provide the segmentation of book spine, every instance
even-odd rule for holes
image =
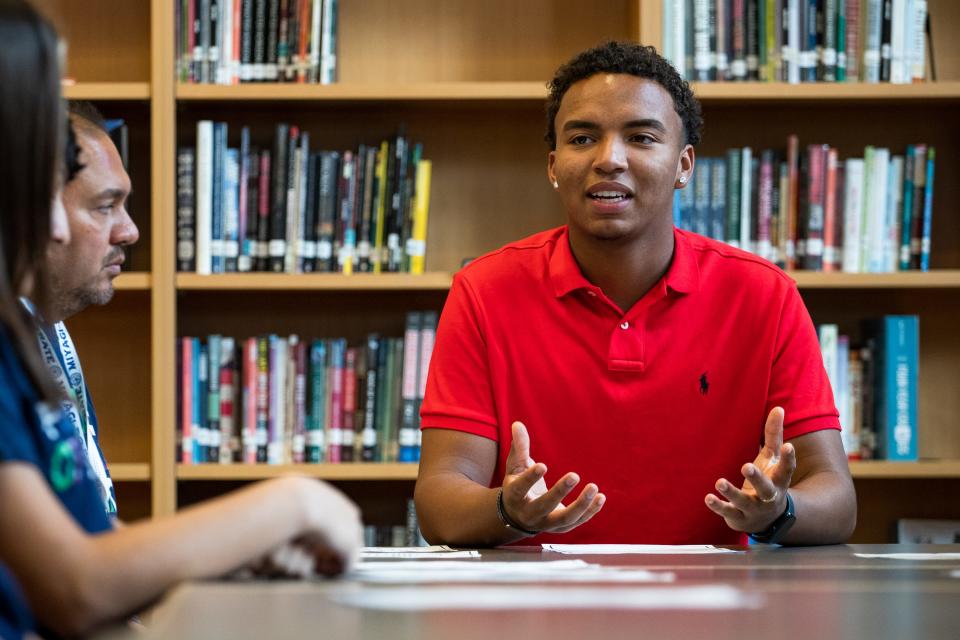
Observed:
[[[278,51],[278,46],[280,22],[280,0],[268,0],[265,43],[266,45],[264,71],[264,80],[270,82],[276,82],[279,78]]]
[[[211,250],[213,183],[213,121],[204,120],[197,123],[196,172],[196,202],[195,206],[196,220],[195,238],[196,242],[196,273],[205,275],[210,274],[212,265]]]
[[[694,37],[694,80],[702,82],[710,80],[710,60],[709,23],[708,0],[694,0],[693,5]]]
[[[914,148],[913,179],[913,193],[911,205],[910,226],[910,269],[918,269],[921,246],[924,195],[926,184],[926,162],[927,148],[925,144],[916,144]]]
[[[744,147],[741,151],[742,155],[741,164],[740,231],[740,248],[752,252],[756,251],[752,241],[753,221],[751,215],[751,195],[753,191],[752,182],[753,173],[752,168],[753,161],[752,148]]]
[[[417,422],[417,435],[416,458],[419,462],[421,448],[420,411],[425,393],[428,373],[434,347],[438,320],[437,312],[427,311],[423,313],[421,330],[418,378],[417,403],[415,414]]]
[[[837,324],[821,324],[818,328],[818,337],[823,361],[823,365],[829,381],[835,406],[840,393],[838,382],[839,373],[838,360],[838,342],[839,334]],[[848,444],[845,440],[843,444],[845,451],[849,451]],[[841,439],[845,434],[841,430]]]
[[[836,81],[844,83],[847,79],[847,54],[846,50],[847,44],[846,38],[847,28],[847,11],[846,6],[848,2],[859,2],[859,0],[836,0],[837,7],[836,20],[836,53],[837,57],[836,76]]]
[[[196,197],[194,187],[195,163],[195,149],[183,147],[178,150],[177,161],[177,245],[178,271],[187,272],[196,270],[195,239],[195,216],[194,203]]]
[[[220,378],[220,444],[218,454],[218,461],[222,464],[228,464],[234,462],[234,453],[237,449],[237,437],[235,431],[235,407],[236,403],[235,394],[235,340],[230,337],[225,337],[221,340],[220,349],[218,374]]]
[[[863,82],[878,83],[880,79],[882,16],[882,0],[866,0],[865,7],[866,11],[864,28],[865,39],[863,55]]]
[[[822,80],[829,82],[837,81],[837,6],[838,0],[825,0],[823,7],[823,47],[821,56],[822,66]]]
[[[742,153],[740,149],[731,149],[726,152],[727,164],[727,209],[725,241],[735,247],[740,247],[740,226],[741,204],[740,199],[741,195],[742,165]]]
[[[897,155],[890,158],[887,182],[883,245],[883,272],[896,272],[899,253],[900,230],[899,226],[902,208],[904,157]]]
[[[914,461],[918,460],[917,403],[917,374],[919,337],[917,316],[888,316],[884,318],[883,369],[883,404],[881,416],[883,429],[879,435],[886,459],[900,461]]]
[[[250,206],[249,196],[251,167],[249,131],[249,127],[243,126],[241,130],[241,141],[238,154],[237,217],[238,224],[237,233],[237,271],[244,272],[251,271],[251,257],[249,251],[248,236],[252,218],[255,222],[255,217],[251,212],[256,210]]]
[[[283,234],[285,239],[285,250],[282,258],[281,271],[287,273],[294,273],[298,271],[298,260],[301,254],[302,244],[299,199],[301,152],[299,141],[301,135],[298,127],[291,127],[287,145],[287,165],[285,173],[286,179],[286,203],[285,222]]]
[[[293,347],[294,378],[293,383],[294,407],[294,429],[292,445],[292,458],[294,463],[305,463],[306,441],[307,390],[307,344],[298,339]]]
[[[197,338],[193,339],[193,375],[194,385],[192,394],[193,400],[193,416],[192,431],[194,435],[192,458],[194,464],[206,462],[207,456],[207,446],[209,441],[207,431],[207,396],[208,390],[207,386],[208,372],[207,351],[206,346]]]
[[[271,203],[269,240],[267,266],[268,270],[274,272],[282,272],[284,268],[284,262],[286,251],[287,179],[288,164],[287,157],[290,132],[292,128],[284,124],[277,124],[275,132],[274,149],[272,157]]]
[[[913,83],[925,81],[926,63],[925,59],[926,51],[926,31],[928,12],[928,0],[914,0],[912,16],[908,15],[908,20],[912,20],[910,31],[910,37],[907,42],[906,47],[908,51],[910,80]]]
[[[337,188],[337,180],[339,169],[339,152],[322,152],[320,160],[320,170],[318,192],[317,261],[317,270],[327,272],[334,270],[334,249]]]
[[[339,201],[338,214],[340,235],[339,240],[339,249],[337,259],[337,266],[339,271],[346,274],[351,274],[353,270],[356,242],[356,231],[354,217],[354,195],[357,170],[356,155],[350,151],[345,151],[342,156],[341,173],[339,183]]]
[[[371,249],[372,228],[374,223],[373,216],[376,183],[377,151],[376,147],[371,146],[366,148],[364,164],[363,191],[360,209],[360,220],[357,236],[357,269],[361,272],[372,272]]]
[[[871,273],[884,272],[884,241],[886,234],[885,226],[887,218],[886,210],[887,200],[887,187],[890,158],[889,148],[874,148],[873,162],[868,165],[870,186],[867,195],[867,225],[866,232],[867,250],[862,257],[867,259],[866,270]]]
[[[712,164],[710,196],[710,210],[708,230],[708,236],[721,242],[725,241],[724,227],[726,212],[726,189],[727,175],[725,158],[715,158]]]
[[[270,439],[270,404],[270,336],[262,336],[257,339],[257,374],[256,421],[256,461],[262,463],[268,462],[268,447]]]
[[[849,336],[837,334],[837,388],[835,398],[835,403],[838,411],[841,428],[841,438],[847,458],[859,457],[860,447],[858,432],[854,432],[850,427],[849,344]]]
[[[931,146],[927,151],[925,166],[925,174],[924,197],[922,227],[920,249],[919,269],[924,272],[929,271],[930,265],[931,234],[932,226],[932,213],[933,187],[935,164],[935,149]]]
[[[240,212],[239,202],[240,182],[240,157],[238,149],[226,149],[224,159],[224,178],[223,215],[223,236],[224,272],[234,272],[238,271]]]
[[[366,370],[366,382],[364,404],[365,408],[364,419],[361,436],[362,451],[361,456],[363,462],[372,462],[377,460],[377,396],[379,383],[378,378],[379,371],[378,366],[381,340],[378,334],[369,334],[367,338],[366,357],[367,361]]]
[[[345,354],[346,348],[345,341],[341,339],[336,339],[331,342],[331,354],[329,371],[330,389],[330,415],[329,428],[327,440],[328,444],[327,461],[333,463],[341,462],[343,439],[343,391]]]
[[[892,5],[891,33],[890,42],[890,83],[901,84],[908,82],[905,63],[906,55],[907,0],[893,0]]]
[[[757,252],[760,257],[773,261],[773,239],[772,228],[773,208],[774,154],[772,150],[763,150],[761,155],[758,191]]]
[[[320,84],[330,84],[337,81],[337,60],[338,0],[324,0],[323,5],[321,45],[320,74]]]
[[[693,191],[693,200],[694,204],[691,230],[700,235],[706,236],[708,232],[708,220],[710,205],[710,191],[712,163],[711,158],[701,158],[695,178],[690,186]]]
[[[861,77],[861,48],[863,42],[860,37],[860,25],[861,21],[860,6],[860,0],[846,0],[846,32],[846,81],[859,81]]]
[[[286,389],[287,380],[286,371],[287,366],[286,359],[287,344],[285,339],[271,334],[269,350],[270,417],[269,422],[269,438],[267,446],[267,460],[269,464],[282,464],[284,456],[284,444],[286,420],[287,416]]]
[[[863,362],[860,356],[860,350],[850,349],[849,355],[848,388],[848,404],[849,408],[848,419],[846,423],[841,423],[842,428],[850,432],[847,437],[856,448],[847,452],[849,460],[858,460],[864,457],[863,452],[864,448],[863,407],[864,379]]]
[[[326,393],[325,389],[327,366],[327,356],[326,343],[320,339],[312,341],[310,349],[309,387],[308,397],[309,403],[307,426],[305,457],[307,463],[321,463],[324,459],[325,415],[326,411],[325,402]]]
[[[223,273],[225,266],[224,237],[224,214],[225,174],[224,170],[227,132],[227,123],[216,122],[213,127],[213,153],[212,174],[211,237],[210,244],[211,266],[212,273]]]
[[[892,55],[891,37],[892,27],[892,0],[882,0],[881,13],[880,64],[880,82],[890,82]]]
[[[838,240],[836,236],[837,224],[837,182],[838,156],[836,148],[828,148],[825,160],[825,171],[823,221],[823,239],[822,270],[826,272],[838,271],[840,265],[840,254]]]
[[[745,55],[747,75],[747,80],[759,80],[759,49],[760,43],[759,26],[758,5],[761,0],[746,0],[745,7]]]
[[[730,0],[712,0],[714,9],[715,41],[714,52],[717,81],[729,81],[730,41]]]
[[[789,217],[790,203],[789,164],[785,159],[779,162],[778,171],[777,196],[777,221],[776,264],[785,270],[787,266],[788,246],[791,242],[790,232],[791,233]]]
[[[345,352],[343,390],[343,422],[342,427],[343,437],[341,447],[341,462],[350,462],[354,459],[353,455],[355,442],[357,401],[357,366],[358,356],[356,348],[347,348]]]
[[[909,270],[911,261],[911,235],[914,191],[915,153],[914,145],[907,145],[905,156],[903,195],[900,224],[900,238],[898,260],[898,270]]]
[[[257,338],[251,337],[244,340],[243,375],[244,396],[243,435],[242,440],[243,454],[242,459],[245,464],[255,464],[257,460],[257,420],[258,382],[257,347],[258,343]]]
[[[181,367],[180,392],[181,400],[181,437],[180,460],[181,464],[192,464],[194,460],[194,451],[196,434],[194,430],[195,422],[194,408],[195,404],[194,397],[196,358],[194,348],[194,339],[190,337],[184,337],[180,339],[181,351],[180,363]]]
[[[422,327],[422,315],[418,312],[407,312],[404,340],[402,374],[402,398],[401,421],[399,433],[399,448],[398,461],[403,462],[415,462],[417,428],[416,423],[416,405],[419,344]]]
[[[250,70],[250,81],[264,81],[266,77],[267,44],[266,40],[267,36],[267,24],[268,0],[253,0],[254,4],[253,41],[253,58]]]

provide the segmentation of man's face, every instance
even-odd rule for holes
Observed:
[[[120,273],[125,257],[124,248],[138,241],[139,231],[124,207],[132,186],[115,146],[106,133],[84,126],[77,126],[78,143],[81,148],[80,161],[85,167],[63,188],[62,197],[69,223],[71,241],[67,244],[52,243],[48,249],[48,260],[50,272],[51,302],[59,317],[50,320],[61,320],[92,304],[106,304],[113,295],[113,279]]]
[[[573,84],[564,95],[555,120],[556,149],[548,155],[548,177],[558,185],[557,191],[567,211],[571,234],[606,240],[625,240],[639,237],[652,225],[671,225],[673,193],[681,176],[689,177],[693,167],[693,148],[683,143],[682,123],[666,90],[656,82],[625,74],[597,74]]]

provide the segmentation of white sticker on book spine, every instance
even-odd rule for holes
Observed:
[[[339,446],[343,444],[343,433],[342,429],[330,429],[329,434],[329,444],[332,446]]]
[[[268,245],[269,249],[269,257],[284,257],[286,249],[286,242],[283,240],[271,240]]]
[[[333,254],[333,247],[332,243],[328,240],[320,240],[317,245],[317,258],[324,260],[328,260]]]
[[[324,431],[317,429],[313,430],[306,431],[306,441],[309,446],[318,447],[322,447],[324,444]]]

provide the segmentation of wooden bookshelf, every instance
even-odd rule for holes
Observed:
[[[419,465],[408,463],[322,463],[320,464],[255,465],[235,464],[177,465],[177,478],[182,481],[215,480],[223,481],[256,480],[295,474],[308,476],[326,480],[347,481],[411,481],[416,479]]]
[[[546,148],[542,140],[544,84],[558,65],[578,51],[610,37],[661,45],[661,6],[654,0],[613,0],[593,4],[570,0],[447,0],[372,0],[340,3],[340,83],[326,86],[254,84],[229,87],[176,84],[174,58],[174,16],[172,0],[142,2],[39,0],[54,13],[69,43],[68,97],[95,100],[108,117],[123,116],[131,125],[131,148],[142,155],[133,170],[135,207],[143,237],[130,262],[131,271],[115,281],[120,293],[108,307],[88,310],[71,323],[101,418],[101,435],[109,458],[131,463],[111,466],[115,477],[144,504],[136,513],[167,515],[195,496],[213,495],[222,481],[247,481],[284,473],[303,473],[331,480],[375,480],[408,488],[417,473],[414,465],[181,466],[176,460],[176,336],[281,332],[359,337],[368,331],[400,332],[406,309],[439,308],[461,261],[565,221],[545,176]],[[855,274],[793,272],[815,322],[835,322],[853,336],[862,317],[917,312],[921,318],[921,456],[932,460],[910,464],[858,462],[851,464],[862,503],[858,540],[885,541],[891,519],[907,516],[960,517],[960,505],[942,505],[944,495],[960,493],[960,334],[955,330],[960,305],[960,186],[950,178],[960,172],[957,142],[960,138],[960,42],[951,33],[960,23],[960,2],[930,0],[939,82],[910,85],[726,83],[693,85],[704,106],[706,132],[698,156],[717,156],[729,147],[780,148],[791,133],[805,143],[828,142],[849,158],[871,143],[898,149],[921,140],[938,146],[931,272],[927,273]],[[426,275],[176,274],[176,146],[192,144],[197,120],[227,120],[231,133],[248,123],[257,144],[266,142],[276,121],[294,122],[333,149],[390,137],[401,122],[434,162]]]
[[[216,291],[256,290],[261,291],[310,290],[337,290],[402,291],[407,290],[430,291],[445,291],[451,286],[452,278],[451,274],[440,272],[415,275],[402,273],[374,274],[357,273],[349,275],[330,273],[290,274],[252,273],[203,275],[180,273],[176,277],[177,290]]]
[[[411,83],[407,84],[381,83],[315,85],[295,84],[244,84],[233,86],[183,84],[177,85],[177,99],[184,101],[342,101],[350,102],[361,101],[385,102],[408,101],[542,101],[548,96],[544,82],[451,82],[447,83]]]
[[[111,463],[109,467],[111,477],[115,482],[120,481],[149,481],[151,478],[151,469],[149,463]]]

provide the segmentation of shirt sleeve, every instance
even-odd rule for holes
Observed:
[[[783,407],[785,413],[784,430],[784,439],[788,440],[812,432],[825,429],[840,429],[839,417],[830,383],[826,373],[814,325],[795,285],[790,285],[782,308],[774,355],[765,416],[776,406]]]
[[[421,411],[421,428],[443,428],[467,432],[498,441],[498,432],[488,355],[484,333],[482,309],[476,295],[462,274],[458,274],[455,278],[440,318]]]
[[[28,412],[30,399],[23,391],[21,387],[26,374],[18,364],[11,345],[5,340],[0,350],[0,463],[16,461],[28,462],[39,466],[39,457],[35,441],[30,436],[32,429],[30,425],[31,416]],[[22,377],[16,376],[14,369],[20,372]]]

